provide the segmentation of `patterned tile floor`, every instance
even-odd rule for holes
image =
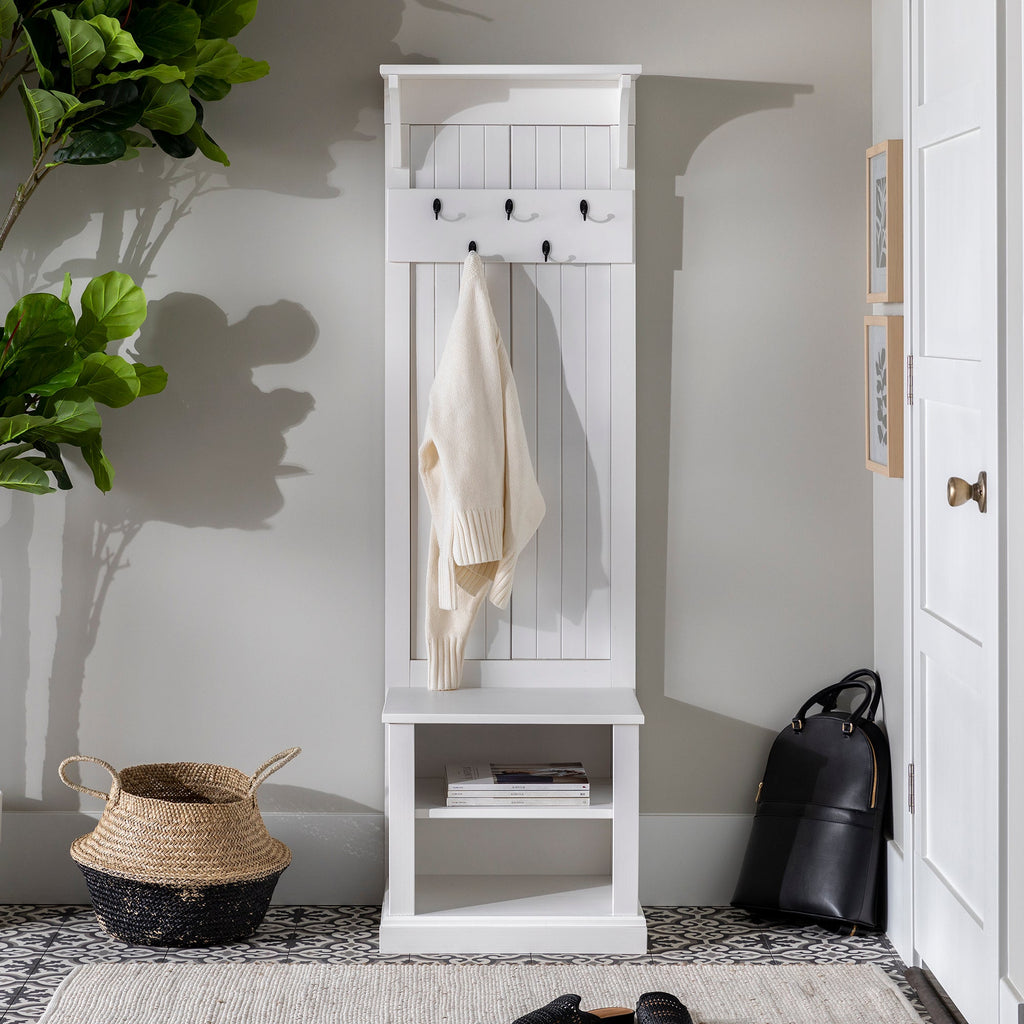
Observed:
[[[647,907],[649,951],[643,956],[433,956],[429,957],[381,956],[377,951],[378,907],[272,906],[259,932],[245,943],[213,948],[187,950],[128,946],[104,934],[88,906],[0,905],[0,1024],[37,1022],[57,986],[75,965],[104,961],[228,961],[327,962],[414,961],[489,962],[515,960],[526,962],[578,960],[589,963],[634,962],[655,963],[875,963],[897,980],[926,1022],[930,1020],[902,979],[903,964],[885,936],[871,933],[844,936],[819,926],[762,920],[730,907]]]

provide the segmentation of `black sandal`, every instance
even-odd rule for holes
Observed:
[[[634,1011],[625,1007],[608,1007],[585,1011],[580,1009],[581,996],[573,994],[567,994],[556,998],[544,1006],[517,1019],[513,1024],[594,1024],[599,1021],[607,1021],[613,1024],[633,1024]]]
[[[663,992],[649,992],[643,994],[638,998],[635,1014],[635,1024],[693,1024],[691,1016],[685,1005],[674,995]]]

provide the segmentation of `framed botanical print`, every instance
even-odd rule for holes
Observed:
[[[864,320],[864,333],[866,461],[867,468],[891,478],[903,478],[903,316],[866,316]]]
[[[903,302],[902,171],[902,140],[888,140],[866,150],[867,302],[894,303]]]

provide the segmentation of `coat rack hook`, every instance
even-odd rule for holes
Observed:
[[[514,207],[514,201],[510,198],[505,201],[504,207],[506,215],[506,219],[510,221]]]
[[[546,239],[542,244],[542,252],[544,256],[544,261],[548,262],[549,257],[551,248],[550,242]]]
[[[583,220],[586,221],[587,219],[589,208],[588,200],[584,199],[580,203],[579,207],[582,215]]]
[[[468,247],[468,252],[477,252],[477,243],[474,241],[470,241]]]
[[[438,220],[442,205],[440,198],[434,198],[432,205],[433,212],[436,220]]]

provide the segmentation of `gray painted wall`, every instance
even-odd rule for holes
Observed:
[[[904,656],[903,651],[904,621],[904,557],[903,520],[905,481],[872,474],[873,480],[874,620],[875,665],[883,680],[885,718],[890,742],[893,770],[894,840],[903,846],[903,816],[900,809],[906,806],[905,758],[903,751]],[[888,139],[904,139],[902,89],[903,29],[901,0],[872,0],[873,95],[872,144]],[[903,315],[904,304],[873,304],[870,311],[878,315]],[[910,338],[907,330],[904,345],[909,349]]]
[[[383,62],[643,62],[638,92],[639,696],[650,721],[643,731],[641,800],[657,845],[648,864],[686,865],[665,815],[728,821],[748,812],[770,741],[809,691],[873,659],[871,481],[862,464],[863,152],[871,140],[871,6],[867,0],[561,1],[551,4],[380,0],[358,4],[266,4],[240,40],[245,53],[270,60],[273,74],[210,110],[210,129],[234,161],[227,171],[198,161],[165,167],[154,153],[125,166],[60,169],[41,187],[0,256],[0,299],[117,267],[144,276],[151,314],[133,348],[144,361],[164,363],[172,375],[167,394],[110,414],[104,435],[119,478],[105,498],[86,487],[40,500],[0,494],[1,679],[0,761],[7,834],[0,846],[0,895],[55,892],[64,839],[53,838],[54,812],[65,812],[60,836],[84,830],[77,797],[56,780],[56,765],[67,754],[86,751],[119,765],[165,759],[209,759],[250,769],[277,749],[299,743],[305,754],[264,787],[263,808],[297,816],[310,879],[329,878],[353,865],[353,883],[313,884],[326,900],[363,899],[379,877],[383,602],[382,89],[376,66]],[[728,825],[702,847],[704,861],[741,855],[743,829]],[[721,897],[675,873],[657,898],[698,903]],[[9,194],[25,167],[25,145],[0,150],[0,193]],[[28,143],[14,102],[0,114],[1,137]]]

